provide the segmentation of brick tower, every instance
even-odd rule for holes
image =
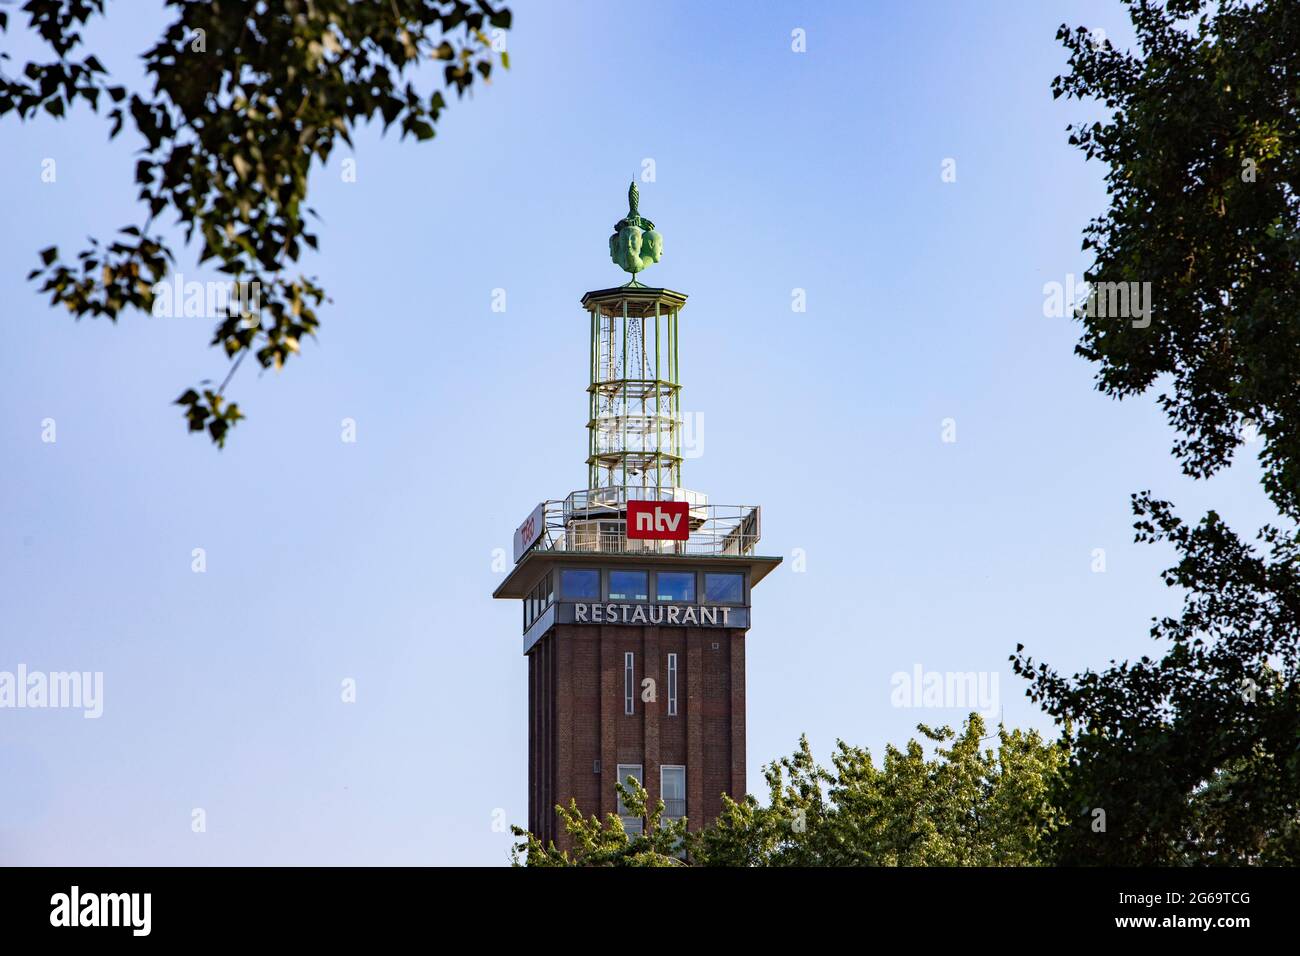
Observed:
[[[712,505],[704,494],[681,487],[683,428],[680,400],[678,320],[687,296],[668,289],[644,286],[634,276],[661,257],[662,241],[650,222],[639,215],[636,184],[629,190],[629,212],[610,237],[611,258],[634,277],[627,285],[585,293],[581,301],[590,324],[587,486],[561,499],[544,500],[515,532],[514,566],[493,596],[523,602],[523,650],[528,659],[529,733],[529,829],[543,840],[569,847],[553,808],[574,798],[585,814],[623,813],[614,783],[634,775],[647,791],[651,808],[662,797],[667,818],[686,816],[695,830],[720,813],[722,792],[739,799],[745,792],[745,636],[750,624],[752,589],[781,559],[755,555],[761,525],[759,507]],[[645,821],[624,815],[625,828],[637,831]]]

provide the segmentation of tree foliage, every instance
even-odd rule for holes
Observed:
[[[1043,837],[1052,830],[1058,814],[1050,802],[1064,754],[1056,743],[1045,743],[1037,733],[998,728],[996,749],[983,746],[985,726],[978,714],[972,713],[958,734],[950,727],[917,726],[926,743],[913,739],[901,750],[889,744],[878,767],[868,750],[838,742],[830,770],[815,763],[804,736],[796,752],[765,767],[769,801],[762,807],[752,795],[739,802],[724,797],[724,809],[716,824],[692,835],[691,856],[696,864],[758,866],[987,866],[1038,865]]]
[[[114,138],[129,120],[144,142],[135,170],[143,221],[123,227],[112,241],[91,240],[69,265],[55,247],[46,248],[29,278],[77,318],[103,316],[113,320],[128,310],[151,311],[155,286],[176,256],[158,227],[163,216],[173,214],[186,242],[198,241],[200,262],[216,259],[218,271],[260,290],[259,308],[221,317],[210,344],[221,347],[232,366],[220,387],[189,389],[178,399],[192,431],[206,431],[219,446],[243,413],[223,393],[235,368],[251,351],[261,366],[279,369],[319,327],[317,311],[326,293],[314,279],[288,273],[305,246],[316,249],[318,237],[308,224],[308,175],[313,162],[326,163],[339,142],[349,145],[356,124],[376,118],[419,140],[429,140],[446,103],[442,90],[419,91],[415,84],[420,64],[441,60],[443,86],[465,95],[477,78],[488,82],[496,56],[486,30],[510,27],[511,13],[484,0],[279,0],[267,3],[250,0],[167,0],[176,17],[142,59],[153,89],[133,91],[109,81],[109,71],[95,54],[78,55],[86,22],[105,12],[106,0],[28,0],[23,7],[30,28],[49,48],[51,59],[25,64],[17,77],[0,71],[0,115],[65,117],[81,102],[105,114]],[[8,29],[8,14],[0,11],[0,30]]]
[[[1291,0],[1126,0],[1140,49],[1124,53],[1107,42],[1097,44],[1086,26],[1057,33],[1069,51],[1070,72],[1054,80],[1053,95],[1092,100],[1111,112],[1107,121],[1070,127],[1070,141],[1107,167],[1108,209],[1085,228],[1083,247],[1095,253],[1088,280],[1151,282],[1151,325],[1141,328],[1122,318],[1080,314],[1084,328],[1077,352],[1098,365],[1098,387],[1117,398],[1142,393],[1162,381],[1170,385],[1158,398],[1179,436],[1173,450],[1189,476],[1205,477],[1224,467],[1253,428],[1265,439],[1266,488],[1282,510],[1296,517],[1300,484],[1300,360],[1300,178],[1300,7]]]
[[[978,714],[972,714],[958,735],[950,728],[918,727],[934,754],[927,757],[925,744],[912,739],[903,750],[887,746],[883,762],[877,767],[868,751],[839,742],[829,770],[815,763],[805,736],[794,753],[765,767],[770,800],[764,807],[752,795],[738,802],[723,795],[724,810],[716,821],[696,832],[658,828],[658,813],[651,818],[644,837],[627,837],[618,817],[611,815],[602,826],[595,818],[584,819],[575,806],[556,808],[575,845],[573,854],[563,854],[520,829],[516,861],[526,859],[529,865],[655,865],[677,861],[672,852],[683,845],[692,864],[721,866],[1032,865],[1041,862],[1041,847],[1059,815],[1050,802],[1065,754],[1057,744],[1044,743],[1037,733],[999,728],[997,749],[983,747],[985,726]],[[630,786],[623,802],[635,814],[644,807],[645,791]]]
[[[1097,101],[1112,112],[1108,121],[1071,129],[1073,143],[1106,166],[1110,208],[1086,227],[1083,247],[1096,253],[1088,277],[1152,282],[1154,309],[1149,327],[1080,311],[1083,333],[1077,352],[1098,365],[1098,388],[1121,399],[1170,382],[1159,399],[1178,435],[1173,451],[1189,475],[1203,478],[1226,466],[1253,428],[1263,437],[1264,487],[1285,518],[1296,519],[1300,473],[1300,335],[1300,219],[1296,188],[1300,180],[1300,7],[1289,1],[1126,0],[1139,43],[1137,53],[1094,44],[1086,27],[1057,34],[1070,52],[1070,72],[1055,81],[1054,93]],[[1181,614],[1152,622],[1160,653],[1064,677],[1016,648],[1015,669],[1030,680],[1029,694],[1062,724],[1072,759],[1059,780],[1058,800],[1068,809],[1066,824],[1053,833],[1052,851],[1058,862],[1129,864],[1291,863],[1300,860],[1300,716],[1297,664],[1300,547],[1294,530],[1265,526],[1252,547],[1212,512],[1190,527],[1163,501],[1146,492],[1133,497],[1138,542],[1171,544],[1179,557],[1163,579],[1185,596]]]
[[[1159,658],[1145,656],[1065,678],[1017,650],[1014,669],[1031,680],[1029,695],[1066,726],[1065,742],[1073,758],[1059,780],[1057,800],[1068,810],[1067,824],[1054,832],[1054,855],[1060,862],[1150,865],[1300,863],[1300,563],[1296,538],[1269,526],[1261,532],[1259,549],[1242,542],[1213,511],[1192,528],[1176,516],[1168,503],[1144,494],[1134,496],[1139,541],[1172,543],[1180,560],[1164,574],[1165,583],[1185,592],[1181,615],[1155,620],[1151,634],[1167,646]],[[1093,826],[1097,809],[1104,811],[1105,830]]]
[[[521,840],[512,850],[512,862],[516,865],[551,867],[584,866],[616,866],[659,867],[683,865],[683,854],[687,836],[687,819],[664,820],[665,804],[659,799],[654,809],[647,811],[647,793],[634,777],[629,776],[626,781],[615,784],[628,817],[642,817],[644,824],[641,834],[629,834],[618,814],[608,814],[603,822],[594,816],[584,817],[574,799],[567,808],[558,804],[555,809],[573,845],[572,852],[558,850],[553,843],[543,844],[539,838],[519,827],[512,827],[512,833]]]

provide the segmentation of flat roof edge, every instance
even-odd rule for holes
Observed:
[[[756,585],[784,560],[780,557],[757,555],[670,555],[611,552],[562,552],[533,550],[526,553],[493,592],[493,599],[523,599],[548,568],[558,565],[578,565],[596,563],[644,564],[668,566],[685,563],[722,566],[746,565],[751,572],[750,587]]]

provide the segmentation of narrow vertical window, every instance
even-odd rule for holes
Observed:
[[[630,715],[634,714],[634,656],[632,652],[627,652],[625,655],[625,666],[624,670],[625,682],[625,714]]]
[[[639,834],[643,832],[644,823],[643,818],[630,816],[630,811],[624,806],[621,795],[617,799],[618,812],[623,824],[625,832],[629,834]],[[629,777],[635,778],[636,783],[644,785],[643,766],[619,764],[617,768],[618,782],[627,786]]]
[[[685,766],[665,765],[661,767],[661,777],[660,794],[665,806],[664,815],[665,822],[686,817],[686,770]]]
[[[667,658],[668,664],[667,683],[668,699],[667,712],[668,716],[676,716],[678,712],[677,707],[677,653],[668,653]]]

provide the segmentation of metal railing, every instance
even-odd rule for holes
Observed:
[[[685,501],[695,508],[707,506],[708,498],[706,494],[681,487],[666,487],[662,488],[631,486],[614,486],[574,491],[563,500],[566,513],[588,513],[598,509],[622,509],[628,500],[641,501]]]
[[[679,819],[686,816],[686,802],[685,798],[663,798],[664,808],[663,817],[669,819]]]
[[[555,552],[703,556],[742,556],[754,553],[760,538],[760,510],[759,506],[707,504],[707,496],[684,489],[599,488],[576,491],[563,499],[544,502],[544,531],[531,549]],[[685,540],[629,539],[626,535],[626,500],[685,501],[689,503],[689,537]]]

